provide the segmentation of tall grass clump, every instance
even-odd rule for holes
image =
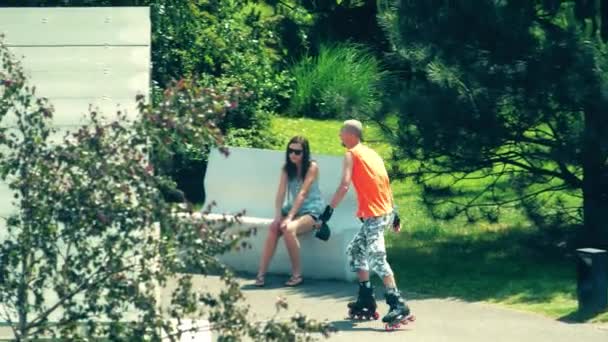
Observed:
[[[364,117],[373,114],[380,106],[382,90],[382,84],[385,74],[376,58],[367,50],[357,45],[351,44],[322,45],[318,55],[305,57],[294,66],[292,72],[296,82],[296,88],[292,96],[289,108],[289,114],[293,116],[302,116],[321,119],[338,118],[355,115]]]

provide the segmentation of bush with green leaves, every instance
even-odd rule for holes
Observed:
[[[293,81],[288,72],[284,67],[282,55],[278,51],[281,44],[273,23],[263,18],[260,12],[253,7],[249,10],[245,10],[249,1],[245,0],[206,1],[186,1],[168,5],[161,1],[150,1],[152,11],[154,80],[161,86],[172,79],[184,77],[196,79],[203,85],[221,89],[238,86],[250,94],[238,108],[230,112],[223,122],[221,127],[224,133],[234,129],[244,129],[261,134],[265,131],[265,122],[271,113],[285,107],[289,99]]]
[[[340,44],[331,46],[322,46],[319,55],[314,57],[308,56],[295,65],[292,71],[296,81],[296,87],[291,99],[289,111],[291,115],[318,118],[342,118],[353,115],[365,117],[372,116],[379,108],[382,91],[381,87],[385,74],[381,69],[380,63],[374,56],[361,47],[349,44]]]
[[[34,87],[27,85],[23,70],[0,40],[0,177],[15,194],[15,209],[10,216],[1,218],[6,229],[0,241],[0,318],[12,329],[15,341],[23,341],[45,337],[73,340],[105,339],[112,340],[160,340],[163,335],[178,339],[180,332],[172,320],[206,318],[221,341],[238,341],[246,336],[261,341],[308,340],[310,332],[329,333],[329,326],[298,315],[286,321],[276,318],[263,322],[251,322],[238,283],[227,269],[217,262],[215,256],[234,247],[245,233],[235,235],[227,232],[239,217],[215,222],[193,218],[165,201],[159,189],[165,180],[155,171],[148,158],[151,145],[159,155],[172,153],[171,149],[161,149],[180,139],[195,143],[222,146],[223,138],[218,126],[229,108],[237,105],[239,92],[221,93],[211,88],[199,88],[188,82],[178,82],[165,90],[161,105],[152,107],[139,98],[139,115],[131,122],[123,112],[111,120],[91,111],[89,123],[61,137],[52,127],[53,110],[47,100],[35,97]],[[182,273],[186,266],[194,266],[203,274],[221,272],[224,285],[220,293],[199,292],[192,287],[192,275]],[[158,292],[171,281],[177,285],[173,290],[164,289],[164,295],[171,298],[169,305],[160,305]]]
[[[230,1],[190,2],[178,13],[188,13],[185,19],[177,21],[161,14],[159,4],[152,4],[153,18],[153,55],[157,55],[156,62],[165,78],[183,75],[197,79],[200,84],[222,90],[237,86],[249,95],[242,100],[239,107],[230,111],[220,125],[223,133],[228,134],[230,145],[264,148],[271,147],[274,143],[267,129],[272,113],[283,109],[287,105],[293,82],[288,70],[282,68],[282,55],[276,52],[281,44],[272,23],[264,20],[256,10],[244,11],[248,1],[244,0],[228,0]],[[175,146],[177,160],[171,160],[174,167],[167,170],[180,183],[188,183],[198,171],[201,186],[208,146],[190,144]],[[200,198],[191,193],[189,199],[196,201]],[[154,78],[161,81],[161,74]],[[195,190],[203,191],[202,187]],[[175,36],[174,31],[180,34]]]

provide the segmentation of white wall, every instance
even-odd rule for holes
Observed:
[[[103,8],[0,8],[0,33],[4,34],[6,43],[14,54],[21,59],[31,84],[35,85],[39,96],[48,98],[55,109],[53,125],[61,132],[77,126],[82,120],[90,105],[96,106],[106,117],[114,117],[118,106],[132,117],[137,113],[135,106],[135,96],[140,93],[148,97],[151,65],[150,59],[151,25],[148,7],[107,7]],[[5,184],[0,183],[0,216],[6,217],[13,209],[11,203],[12,197]],[[14,127],[14,117],[4,117],[0,127]],[[0,218],[0,239],[4,230],[4,222]]]
[[[117,7],[113,8],[0,8],[0,31],[11,51],[21,60],[31,85],[36,86],[39,97],[46,97],[55,108],[53,124],[61,136],[66,131],[78,126],[92,105],[109,118],[115,117],[118,106],[132,117],[136,115],[135,96],[142,93],[147,99],[149,94],[151,64],[150,59],[151,25],[148,7],[131,8]],[[13,212],[12,195],[5,184],[0,183],[0,216],[5,217]],[[15,118],[10,116],[3,119],[0,126],[11,128],[15,126]],[[7,235],[4,220],[0,219],[0,240]],[[53,300],[55,294],[49,293],[49,300]]]

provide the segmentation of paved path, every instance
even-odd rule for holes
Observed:
[[[356,291],[356,285],[340,282],[309,280],[296,288],[283,288],[284,277],[267,278],[267,287],[260,289],[251,286],[253,279],[241,279],[247,303],[251,305],[252,316],[260,320],[274,315],[274,304],[278,296],[286,297],[290,307],[284,315],[300,312],[320,320],[329,320],[339,330],[328,341],[363,341],[368,342],[383,341],[411,341],[422,342],[431,341],[468,342],[485,341],[500,342],[505,341],[596,342],[608,342],[608,325],[570,324],[553,320],[539,315],[521,312],[481,303],[468,303],[456,300],[434,299],[412,299],[408,301],[417,318],[416,322],[407,328],[392,332],[386,332],[382,323],[378,321],[352,322],[346,319],[346,305]],[[222,286],[216,277],[196,279],[196,286],[202,286],[211,289]],[[379,309],[381,316],[387,312],[387,306],[383,301],[379,301]],[[376,298],[382,298],[382,293],[378,289]]]
[[[387,341],[430,342],[479,342],[483,341],[500,342],[504,341],[567,342],[608,342],[608,324],[599,325],[585,324],[570,324],[557,321],[538,315],[516,311],[483,303],[469,303],[456,300],[418,298],[412,297],[408,301],[418,319],[412,325],[393,332],[385,332],[383,324],[379,321],[352,322],[346,319],[346,305],[356,291],[356,284],[328,281],[308,280],[300,286],[295,288],[282,287],[285,277],[268,277],[266,288],[251,287],[252,279],[240,279],[247,303],[251,306],[251,319],[264,320],[275,314],[275,304],[277,297],[286,297],[290,308],[281,315],[286,317],[296,312],[300,312],[318,320],[328,320],[339,330],[327,340],[333,342],[350,341],[373,342]],[[196,288],[204,288],[215,292],[221,288],[222,282],[216,276],[204,277],[196,276],[194,284]],[[210,337],[206,332],[193,340],[202,341],[216,340],[217,336]],[[379,301],[379,311],[381,315],[386,313],[387,307],[384,301]],[[0,340],[6,339],[9,331],[4,327],[0,327]],[[162,295],[165,304],[170,301],[170,296]],[[378,289],[376,298],[381,298],[382,294]]]

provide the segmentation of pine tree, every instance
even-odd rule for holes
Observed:
[[[572,223],[581,225],[579,244],[608,247],[608,226],[603,218],[608,212],[608,81],[607,77],[608,1],[604,0],[477,0],[382,1],[382,19],[392,46],[391,58],[400,68],[400,86],[394,97],[401,127],[396,133],[399,149],[396,159],[415,159],[419,166],[411,174],[424,185],[425,198],[435,213],[448,218],[464,213],[472,220],[484,217],[495,220],[503,208],[512,204],[523,205],[536,223],[555,224]],[[485,178],[483,190],[474,191],[460,184]]]

